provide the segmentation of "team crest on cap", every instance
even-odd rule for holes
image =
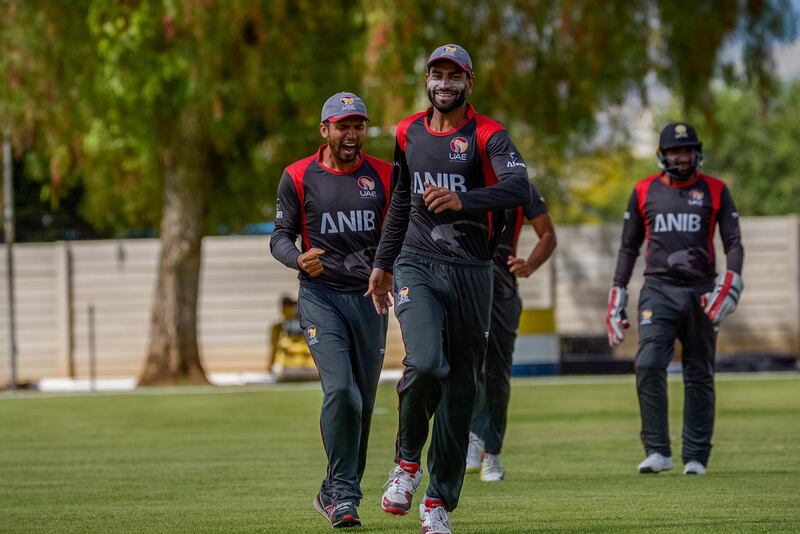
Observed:
[[[451,45],[446,45],[442,47],[441,55],[454,56],[456,55],[457,49],[455,46]]]
[[[398,306],[402,304],[406,303],[410,301],[409,292],[409,287],[402,287],[397,293],[397,304]]]
[[[640,326],[642,326],[652,324],[652,319],[653,313],[651,309],[644,309],[641,314]]]
[[[319,342],[317,335],[317,329],[315,325],[310,325],[306,331],[307,337],[307,341],[308,345],[312,345]]]
[[[674,129],[675,133],[675,139],[685,138],[688,137],[688,133],[687,128],[684,124],[677,124]]]
[[[343,106],[352,105],[354,102],[354,98],[349,96],[344,96],[340,98],[340,101]]]
[[[358,178],[358,185],[361,191],[359,192],[361,197],[366,198],[376,198],[375,181],[371,177],[367,176],[362,176]]]
[[[703,205],[704,193],[701,189],[691,189],[688,193],[689,198],[688,203],[690,205],[701,206]]]

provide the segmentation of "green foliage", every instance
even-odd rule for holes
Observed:
[[[117,395],[50,397],[39,394],[0,399],[0,458],[4,481],[0,486],[0,532],[237,532],[330,533],[331,528],[310,505],[325,473],[325,458],[319,432],[320,385],[304,386],[237,389],[223,388],[178,392],[163,390]],[[800,516],[797,504],[800,385],[796,376],[770,380],[720,376],[717,385],[717,415],[714,447],[708,477],[686,478],[679,471],[683,384],[670,381],[670,417],[677,467],[672,473],[641,477],[634,469],[644,456],[638,438],[640,420],[632,376],[558,384],[560,379],[514,380],[507,437],[502,456],[508,477],[501,483],[483,483],[474,475],[467,476],[458,509],[451,515],[454,530],[460,534],[540,532],[796,532]],[[392,384],[379,387],[360,511],[365,531],[387,533],[419,531],[416,514],[398,518],[381,512],[378,502],[393,460],[397,418],[397,394]]]
[[[620,146],[598,147],[595,140],[598,113],[637,94],[646,98],[646,79],[653,74],[680,97],[685,112],[699,109],[710,123],[716,114],[708,87],[714,76],[755,88],[761,100],[769,99],[772,45],[794,37],[797,12],[789,0],[702,0],[688,6],[678,0],[585,2],[464,0],[460,2],[403,1],[321,2],[310,0],[145,0],[122,2],[111,0],[0,0],[0,128],[11,128],[17,153],[25,156],[27,175],[42,184],[42,195],[55,206],[68,190],[83,183],[86,193],[81,211],[100,228],[157,227],[161,211],[165,165],[175,157],[180,119],[186,112],[201,118],[198,128],[207,155],[211,204],[204,223],[208,230],[223,222],[234,228],[271,218],[276,187],[282,166],[311,153],[320,140],[317,130],[319,107],[326,97],[339,90],[354,90],[366,98],[375,128],[366,149],[380,157],[391,158],[392,126],[402,117],[427,106],[423,79],[428,52],[448,40],[461,43],[472,53],[477,77],[472,100],[478,110],[506,124],[529,163],[533,177],[555,211],[569,220],[604,217],[606,208],[593,202],[584,189],[588,179],[572,177],[602,171],[590,164],[600,158],[618,162]],[[589,162],[591,170],[576,168],[579,161]]]
[[[716,115],[712,125],[698,117],[700,132],[708,132],[704,145],[707,172],[718,176],[729,184],[739,211],[744,215],[780,215],[797,213],[800,206],[800,151],[797,144],[800,137],[800,81],[778,87],[777,93],[765,107],[756,91],[735,89],[717,92],[714,96]]]

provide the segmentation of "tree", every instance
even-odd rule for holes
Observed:
[[[107,0],[18,2],[5,0],[0,10],[4,22],[0,41],[13,51],[3,64],[11,84],[3,88],[4,118],[15,125],[17,146],[50,154],[51,183],[84,182],[87,192],[84,211],[97,226],[159,225],[162,245],[152,313],[148,355],[138,383],[144,385],[187,382],[206,383],[196,340],[196,316],[202,236],[218,220],[234,222],[269,215],[277,177],[261,180],[264,171],[276,174],[274,153],[304,153],[314,136],[320,104],[333,92],[356,84],[350,73],[356,71],[363,20],[338,5],[308,1],[195,2],[190,0],[126,2]]]

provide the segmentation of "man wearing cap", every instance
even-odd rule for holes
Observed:
[[[329,520],[334,528],[359,526],[358,506],[362,496],[360,481],[364,472],[372,412],[384,353],[388,318],[375,313],[371,298],[364,296],[390,197],[391,164],[361,152],[368,115],[363,101],[353,93],[337,93],[327,100],[322,109],[320,131],[325,142],[315,154],[286,167],[279,185],[274,232],[269,243],[273,256],[287,267],[298,270],[300,283],[298,306],[300,322],[319,373],[324,395],[320,420],[322,438],[328,461],[327,474],[313,503],[314,507]],[[294,243],[301,235],[301,251]]]
[[[450,532],[448,513],[457,507],[464,475],[469,430],[476,389],[476,377],[486,351],[492,295],[492,252],[502,226],[502,210],[530,203],[531,193],[524,162],[502,125],[478,113],[465,101],[473,87],[472,62],[466,50],[452,43],[438,47],[429,57],[426,80],[428,97],[433,107],[400,121],[396,134],[392,201],[376,257],[368,291],[380,313],[386,313],[390,302],[384,283],[390,272],[394,275],[395,310],[401,326],[406,353],[404,374],[398,385],[399,419],[395,461],[381,504],[385,512],[401,515],[407,514],[422,477],[421,454],[428,435],[430,418],[435,415],[427,463],[430,479],[419,509],[424,533]]]
[[[723,182],[698,171],[702,161],[702,145],[694,129],[683,121],[667,125],[660,134],[657,156],[661,172],[637,183],[630,198],[624,217],[622,237],[606,318],[609,344],[614,347],[624,339],[624,329],[630,327],[625,310],[628,285],[641,244],[645,243],[645,282],[639,298],[639,346],[635,361],[638,395],[642,422],[641,437],[646,457],[638,466],[639,473],[656,473],[673,469],[668,419],[666,370],[673,357],[675,339],[681,342],[684,385],[684,404],[682,456],[685,475],[704,475],[707,470],[713,431],[715,405],[714,368],[717,332],[721,321],[735,309],[743,287],[741,276],[744,254],[740,239],[738,214],[729,190]],[[713,239],[717,223],[727,260],[727,270],[716,277]]]

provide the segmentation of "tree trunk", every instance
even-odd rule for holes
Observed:
[[[146,362],[139,378],[139,386],[186,384],[209,384],[201,360],[197,340],[197,312],[202,240],[211,184],[208,150],[205,146],[199,111],[185,109],[175,125],[171,146],[164,154],[165,179],[164,184],[164,201],[160,233],[161,249],[158,274],[151,314],[150,340]]]

